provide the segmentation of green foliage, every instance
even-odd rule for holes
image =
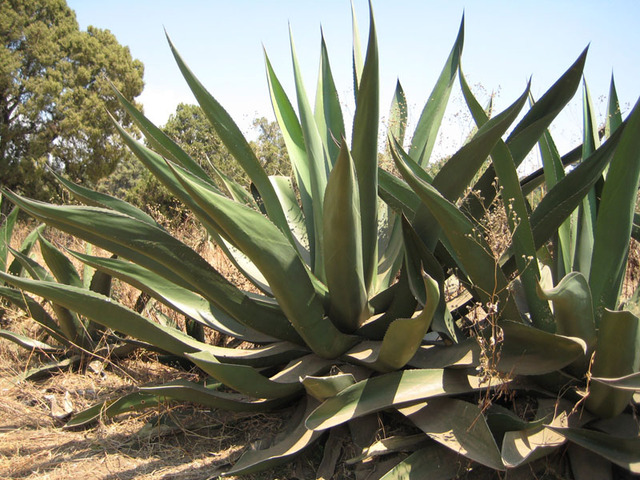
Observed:
[[[133,99],[143,91],[143,64],[132,58],[128,48],[120,45],[110,31],[90,27],[86,31],[80,31],[73,12],[63,0],[8,0],[0,3],[0,33],[3,45],[0,51],[0,175],[4,186],[41,199],[51,199],[56,193],[46,167],[67,175],[73,180],[91,184],[113,171],[118,163],[129,156],[110,121],[107,108],[128,128],[131,124],[111,92],[110,82],[117,86],[127,98]]]
[[[265,55],[271,99],[292,167],[292,179],[270,173],[230,116],[193,74],[170,42],[176,61],[217,136],[251,181],[251,191],[230,176],[218,173],[227,192],[208,175],[201,163],[119,97],[152,148],[141,145],[117,124],[124,140],[155,178],[190,211],[260,293],[241,291],[194,251],[129,204],[61,181],[84,206],[60,206],[34,201],[5,190],[5,195],[29,215],[118,255],[110,260],[76,252],[72,254],[93,268],[131,284],[196,323],[255,345],[247,350],[213,346],[78,285],[57,254],[48,263],[58,282],[0,274],[1,279],[92,321],[195,363],[209,378],[154,386],[81,412],[70,425],[92,422],[104,408],[108,416],[162,401],[192,401],[218,408],[249,411],[298,404],[297,412],[281,441],[265,450],[246,452],[227,474],[247,473],[280,464],[320,439],[323,431],[347,424],[355,431],[362,422],[388,422],[410,434],[397,443],[417,449],[382,478],[426,478],[441,461],[452,467],[438,470],[439,478],[457,478],[459,464],[467,473],[482,465],[497,471],[515,468],[573,443],[633,473],[640,471],[637,427],[626,439],[619,425],[631,422],[640,367],[640,331],[638,317],[622,308],[620,293],[640,175],[640,102],[623,122],[613,100],[606,140],[601,146],[594,140],[592,110],[585,94],[585,137],[581,156],[560,159],[547,128],[579,88],[587,51],[520,117],[530,96],[529,87],[505,110],[492,117],[479,106],[460,71],[463,24],[411,138],[405,141],[406,99],[398,83],[392,102],[387,142],[401,180],[378,167],[379,108],[377,40],[372,12],[366,56],[354,41],[355,116],[350,142],[347,137],[324,40],[314,109],[308,99],[291,38],[297,111]],[[456,75],[478,129],[432,176],[426,169]],[[537,143],[542,146],[545,170],[521,183],[515,169]],[[495,218],[502,207],[507,235],[504,253],[491,244],[486,215]],[[532,211],[525,194],[537,178],[547,179],[548,191]],[[559,252],[569,252],[580,270],[569,273]],[[451,283],[464,290],[460,298],[445,298]],[[554,281],[544,281],[543,272],[554,270]],[[579,162],[570,172],[563,169],[568,160]],[[380,448],[372,436],[370,451]],[[573,221],[582,227],[571,232]]]

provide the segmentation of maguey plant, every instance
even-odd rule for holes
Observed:
[[[631,417],[632,394],[637,387],[637,321],[631,314],[605,311],[618,306],[608,281],[595,284],[612,274],[611,240],[599,240],[596,221],[590,285],[583,274],[566,273],[553,289],[541,282],[542,250],[555,259],[558,235],[591,189],[603,185],[599,208],[590,212],[599,221],[626,220],[639,175],[617,173],[617,164],[638,163],[638,109],[611,131],[601,146],[582,147],[578,165],[566,175],[557,152],[545,153],[545,172],[520,182],[515,169],[538,143],[552,151],[548,127],[580,86],[586,51],[536,103],[530,97],[528,84],[509,108],[491,118],[472,96],[461,72],[463,25],[411,136],[405,140],[407,102],[399,82],[393,97],[388,125],[389,148],[402,178],[379,168],[380,144],[378,52],[374,19],[371,12],[366,56],[361,55],[355,18],[353,59],[355,107],[352,129],[347,133],[324,39],[314,108],[307,96],[291,35],[296,108],[264,55],[271,100],[292,162],[293,178],[268,177],[234,121],[200,83],[171,44],[179,68],[222,141],[253,182],[249,190],[221,175],[227,191],[219,190],[201,167],[124,99],[120,99],[152,147],[147,148],[119,129],[131,149],[164,185],[193,212],[210,235],[260,293],[244,292],[225,279],[214,267],[140,211],[120,201],[97,195],[64,182],[85,206],[60,206],[33,201],[5,191],[7,198],[39,220],[117,255],[108,259],[71,251],[85,264],[132,285],[193,321],[245,342],[246,348],[228,348],[211,345],[151,320],[105,296],[58,282],[1,275],[2,280],[74,311],[96,323],[193,362],[210,377],[199,383],[184,380],[141,388],[132,395],[106,401],[73,417],[70,426],[167,401],[184,401],[239,411],[259,411],[299,405],[287,435],[268,449],[246,451],[226,474],[247,473],[277,465],[328,435],[328,443],[348,426],[356,437],[372,425],[406,426],[406,435],[370,440],[354,463],[399,450],[412,452],[377,474],[378,478],[453,478],[487,467],[497,470],[512,469],[561,447],[568,440],[634,472],[638,470],[638,435],[612,437],[612,423],[594,424],[601,417]],[[433,177],[427,170],[453,85],[458,77],[478,129]],[[496,198],[507,207],[511,233],[509,250],[499,259],[483,238],[481,216],[491,210]],[[635,338],[634,348],[617,349],[636,358],[635,366],[607,369],[611,338],[608,325],[625,324],[625,342]],[[524,193],[546,180],[548,192],[531,214]],[[607,224],[600,230],[628,243],[629,233]],[[444,293],[454,283],[465,293],[452,302]],[[591,308],[592,330],[583,335],[583,315]],[[606,200],[607,189],[626,192],[623,199]],[[525,412],[512,408],[520,398],[532,399]],[[513,127],[529,99],[533,105]],[[624,204],[624,213],[601,215]],[[609,396],[620,397],[609,411]],[[550,181],[549,164],[557,176]]]

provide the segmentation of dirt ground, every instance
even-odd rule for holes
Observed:
[[[67,416],[65,410],[76,412],[114,394],[132,391],[135,383],[156,382],[175,378],[178,372],[143,357],[122,361],[117,367],[107,366],[104,370],[87,368],[86,373],[61,372],[46,380],[17,383],[14,378],[28,360],[23,353],[3,340],[0,350],[0,479],[58,480],[76,478],[96,480],[158,479],[195,480],[214,478],[236,460],[245,448],[255,445],[258,439],[275,435],[289,412],[275,414],[247,415],[201,409],[194,406],[179,406],[161,405],[150,410],[101,420],[97,424],[84,429],[70,430],[63,428]],[[310,460],[304,457],[284,468],[251,477],[255,479],[287,478],[308,478],[305,466]]]

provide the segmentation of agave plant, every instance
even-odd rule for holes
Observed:
[[[233,349],[211,345],[166,325],[161,325],[103,295],[65,283],[0,274],[5,281],[163,351],[189,359],[211,377],[200,383],[185,381],[142,387],[138,392],[94,406],[71,419],[70,426],[167,401],[188,401],[230,410],[259,411],[298,404],[300,413],[282,441],[265,450],[248,450],[227,473],[247,473],[286,461],[344,423],[358,430],[370,420],[404,418],[412,435],[372,442],[354,462],[397,450],[415,452],[384,474],[384,478],[425,478],[436,470],[441,478],[455,478],[462,470],[482,465],[501,471],[540,457],[568,439],[632,470],[638,469],[638,437],[603,441],[601,432],[566,426],[574,404],[543,391],[534,381],[557,386],[560,373],[577,371],[595,343],[571,330],[564,314],[576,313],[561,285],[538,296],[538,253],[562,226],[610,163],[606,184],[613,183],[616,157],[632,158],[638,127],[635,112],[561,181],[556,182],[530,216],[523,193],[538,181],[536,176],[521,186],[515,168],[538,142],[548,142],[547,127],[578,89],[587,52],[531,107],[504,142],[502,138],[527,103],[529,88],[504,111],[490,119],[468,90],[460,68],[463,26],[411,137],[405,142],[407,103],[399,83],[393,96],[388,133],[391,152],[405,181],[378,167],[379,102],[378,55],[374,19],[371,13],[367,53],[362,61],[354,15],[354,79],[356,108],[349,142],[324,40],[321,44],[320,69],[314,109],[309,104],[292,39],[296,110],[264,54],[271,97],[292,164],[293,179],[267,176],[234,121],[194,76],[170,41],[178,66],[222,141],[253,181],[250,191],[220,174],[228,192],[222,192],[197,163],[122,97],[121,101],[148,140],[149,149],[119,130],[139,159],[194,215],[259,293],[242,292],[188,246],[177,240],[141,211],[121,201],[63,182],[84,206],[59,206],[33,201],[6,191],[5,195],[29,215],[117,255],[109,259],[71,251],[83,263],[134,286],[193,321],[253,346]],[[458,76],[479,129],[433,178],[426,171],[453,84]],[[492,199],[489,188],[496,174],[502,187],[499,194],[514,209],[513,246],[503,261],[492,256],[471,213],[486,207],[465,194],[475,177],[485,202]],[[471,336],[464,328],[464,307],[447,303],[444,292],[452,270],[469,297],[488,309]],[[596,380],[617,392],[626,385],[626,398],[618,410],[625,409],[637,378],[614,370],[588,377],[592,400]],[[512,412],[498,398],[502,392],[534,395],[535,420]],[[610,342],[599,324],[597,349]],[[492,167],[481,177],[479,171],[489,155]],[[516,301],[516,283],[521,286],[526,302]],[[602,447],[605,443],[623,451],[622,456]],[[560,173],[561,158],[552,160]]]

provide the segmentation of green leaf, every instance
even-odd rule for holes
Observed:
[[[223,277],[216,270],[194,251],[159,227],[153,226],[116,212],[90,207],[68,206],[56,206],[28,200],[11,193],[11,198],[30,214],[61,230],[74,235],[131,261],[150,270],[171,282],[200,294],[206,299],[244,325],[271,336],[296,342],[301,340],[282,313],[271,307],[266,307],[253,300]]]
[[[220,138],[229,151],[240,164],[260,193],[269,216],[275,225],[284,233],[288,233],[286,219],[276,195],[266,174],[252,149],[231,117],[217,101],[207,91],[187,66],[175,48],[168,36],[168,41],[176,61],[184,77],[201,107],[212,124]]]
[[[458,71],[464,40],[464,16],[463,16],[457,36],[451,51],[446,61],[442,71],[424,107],[413,135],[409,154],[420,166],[425,167],[429,161],[446,108],[456,75]]]
[[[330,175],[325,194],[323,219],[324,223],[325,272],[329,294],[330,308],[329,313],[332,320],[342,331],[353,332],[369,317],[367,292],[364,277],[362,251],[362,235],[359,205],[359,192],[355,169],[345,141],[343,138],[337,161]]]
[[[640,320],[630,312],[604,310],[598,331],[598,341],[590,374],[596,377],[614,378],[626,376],[640,371]],[[590,385],[590,390],[585,403],[587,409],[601,417],[608,418],[618,415],[626,408],[633,396],[633,392],[617,389],[602,383],[597,382]]]
[[[300,453],[320,438],[323,432],[317,432],[306,429],[304,420],[307,416],[317,404],[317,402],[307,397],[307,401],[301,403],[298,411],[294,414],[289,428],[290,432],[283,440],[264,450],[247,450],[235,464],[232,469],[228,470],[225,475],[247,474],[274,467],[291,460],[291,458]]]
[[[608,139],[613,134],[622,123],[622,118],[616,90],[614,80],[613,73],[612,73],[610,85],[608,108],[608,112],[605,124],[605,135]]]
[[[636,474],[640,474],[640,437],[630,438],[620,438],[604,433],[586,429],[576,428],[549,427],[554,431],[571,441],[587,449]]]
[[[397,140],[402,145],[404,141],[408,118],[408,108],[405,93],[398,79],[396,86],[390,109],[387,137],[391,136]]]
[[[573,97],[580,83],[586,59],[587,49],[585,49],[574,63],[549,89],[532,107],[513,130],[506,141],[515,164],[518,167],[552,122],[565,106]],[[484,199],[483,203],[485,207],[491,204],[496,194],[495,189],[492,185],[495,178],[495,171],[491,165],[471,189],[479,192]],[[484,209],[476,200],[475,196],[471,196],[466,198],[471,217],[480,218]]]
[[[195,161],[177,144],[166,134],[159,128],[150,121],[130,102],[114,87],[113,88],[118,100],[128,113],[142,132],[147,140],[148,144],[157,152],[164,157],[177,163],[200,178],[205,181],[210,181],[209,177],[199,164]]]
[[[363,61],[361,44],[357,21],[355,13],[355,9],[352,0],[351,4],[352,20],[353,46],[352,54],[353,64],[353,77],[355,102],[357,102],[357,98],[362,76],[364,61]]]
[[[282,86],[276,76],[265,51],[265,60],[267,71],[267,76],[273,109],[282,133],[296,179],[296,183],[299,189],[302,207],[304,213],[310,254],[314,257],[316,248],[321,248],[315,231],[314,208],[313,200],[315,192],[311,176],[311,171],[303,134],[298,118]]]
[[[7,262],[8,248],[10,245],[16,220],[18,215],[19,209],[18,207],[14,207],[4,220],[4,221],[0,226],[0,270],[4,272],[7,268]],[[2,198],[0,194],[0,206]]]
[[[415,447],[421,446],[428,441],[428,437],[423,434],[417,434],[405,436],[393,436],[381,439],[363,450],[362,454],[348,460],[344,463],[350,465],[364,461],[370,460],[376,457],[385,455],[396,452],[409,451],[415,451]]]
[[[390,371],[397,370],[403,368],[415,354],[419,347],[430,326],[440,299],[440,292],[437,282],[427,274],[423,272],[423,281],[426,294],[426,302],[423,310],[410,318],[398,318],[391,323],[383,339],[378,357],[378,361]]]
[[[368,292],[371,288],[377,271],[378,221],[378,139],[379,117],[379,67],[377,41],[373,11],[370,4],[370,20],[368,44],[365,61],[357,91],[356,106],[353,123],[351,154],[354,160],[359,192],[359,199],[362,233],[362,250],[365,287]]]
[[[64,345],[69,345],[69,339],[66,338],[60,327],[39,302],[19,290],[8,287],[0,286],[0,296],[11,302],[16,306],[24,311],[35,321],[43,327],[49,335]]]
[[[328,153],[331,164],[334,165],[340,151],[339,140],[345,136],[345,128],[339,99],[330,66],[326,43],[323,34],[321,36],[321,52],[318,83],[316,92],[315,115],[316,123],[325,148]]]
[[[343,373],[339,374],[326,376],[315,376],[309,375],[301,378],[301,382],[308,394],[320,401],[322,401],[334,396],[346,388],[356,383],[355,377],[349,373]]]
[[[617,378],[590,377],[592,381],[598,382],[618,389],[634,391],[640,391],[640,371],[632,374]]]
[[[98,192],[74,183],[52,172],[56,178],[65,188],[71,192],[76,199],[89,206],[102,207],[114,210],[153,225],[157,225],[154,219],[139,209],[124,201],[112,196]]]
[[[27,236],[22,243],[19,250],[20,254],[26,258],[30,253],[38,238],[41,234],[46,226],[47,225],[42,224],[32,230]],[[23,274],[23,266],[21,262],[15,257],[13,261],[7,271],[8,273],[19,276]]]
[[[433,398],[429,402],[398,409],[407,418],[430,437],[455,452],[495,470],[505,470],[498,447],[485,419],[482,411],[478,406],[462,400],[447,398]]]
[[[380,480],[421,480],[427,478],[431,480],[449,480],[458,478],[461,473],[461,466],[459,463],[459,456],[450,450],[434,442],[433,444],[416,451],[410,455],[383,476]]]
[[[609,167],[599,206],[595,234],[595,240],[589,280],[593,298],[597,326],[604,308],[616,309],[626,266],[635,205],[640,177],[640,108],[640,100],[629,115],[626,126]]]
[[[324,430],[344,423],[352,419],[389,408],[401,406],[434,397],[446,395],[456,395],[487,387],[480,378],[473,376],[468,376],[463,372],[451,370],[435,369],[400,370],[361,381],[343,390],[334,397],[328,399],[324,402],[308,417],[306,424],[309,429],[318,430]]]
[[[198,182],[184,171],[175,170],[175,174],[192,196],[206,212],[220,224],[226,237],[241,249],[256,265],[265,276],[280,306],[292,325],[314,352],[323,357],[332,358],[344,352],[354,344],[354,338],[341,333],[325,316],[321,299],[316,292],[308,271],[298,255],[296,250],[279,230],[266,218],[259,213],[218,194],[202,182]]]
[[[246,327],[192,291],[170,283],[155,273],[139,265],[116,258],[108,258],[91,256],[76,252],[68,252],[83,262],[108,274],[120,279],[141,290],[180,313],[222,333],[247,341],[256,342],[265,342],[276,341],[273,337],[258,332]]]
[[[312,255],[313,263],[312,270],[317,277],[324,280],[323,242],[322,237],[324,193],[330,168],[330,162],[311,109],[303,82],[293,40],[293,35],[290,30],[290,43],[298,108],[301,126],[307,153],[312,202],[315,239]]]
[[[587,159],[582,162],[572,170],[563,178],[546,194],[532,213],[530,219],[536,248],[540,248],[558,229],[569,217],[587,193],[601,176],[602,172],[606,167],[613,156],[626,125],[616,130],[613,136],[598,149]]]
[[[45,343],[18,333],[3,329],[0,329],[0,337],[4,338],[26,349],[40,351],[46,353],[61,353],[62,351],[60,348],[51,346]]]
[[[561,280],[557,286],[550,290],[539,289],[540,296],[546,300],[552,301],[554,308],[554,314],[557,327],[556,331],[559,335],[582,338],[588,346],[587,355],[591,352],[596,340],[596,334],[591,294],[586,278],[580,272],[571,272]]]
[[[413,174],[411,170],[411,159],[407,157],[401,158],[397,152],[397,145],[393,145],[392,151],[396,165],[405,179],[429,209],[439,224],[451,244],[463,267],[474,284],[476,290],[483,303],[490,303],[495,304],[497,299],[503,307],[508,318],[518,319],[519,315],[507,290],[508,281],[501,272],[484,238],[478,235],[474,225],[459,209],[440,194],[435,188]]]
[[[180,379],[160,385],[140,387],[140,394],[151,395],[166,399],[170,399],[185,402],[191,402],[212,408],[238,412],[262,412],[274,409],[291,402],[292,398],[266,399],[251,399],[239,394],[219,391],[220,383],[205,384],[190,382],[184,379]]]
[[[300,392],[303,388],[299,378],[308,375],[316,375],[325,371],[330,367],[330,362],[314,355],[308,355],[294,361],[282,371],[270,378],[265,377],[257,370],[249,366],[221,363],[209,351],[194,352],[185,355],[208,374],[226,386],[246,395],[256,398],[278,398],[287,397]]]
[[[40,235],[39,240],[41,252],[46,263],[49,268],[58,281],[64,284],[80,288],[84,287],[82,280],[70,260],[50,242]]]
[[[539,375],[556,371],[566,366],[585,355],[587,344],[580,338],[555,335],[521,323],[505,321],[500,323],[504,337],[500,347],[500,357],[495,368],[502,372],[523,375]]]

